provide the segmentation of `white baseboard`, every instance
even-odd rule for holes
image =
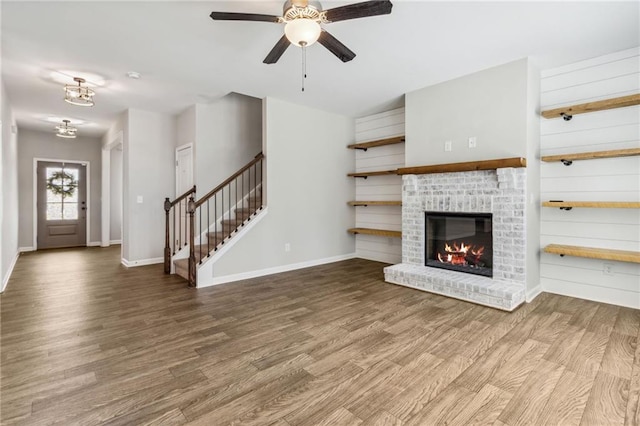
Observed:
[[[33,247],[19,247],[18,250],[21,253],[26,252],[35,251],[35,248]]]
[[[164,262],[164,258],[162,257],[158,257],[160,258],[153,258],[130,261],[124,258],[121,259],[121,263],[126,267],[135,267],[144,266],[163,263]]]
[[[0,293],[4,292],[14,268],[20,255],[20,251],[17,251],[15,255],[2,281],[2,286],[0,290]]]
[[[198,288],[202,288],[238,281],[270,275],[300,269],[351,259],[356,257],[356,253],[350,253],[348,254],[342,255],[291,264],[242,273],[229,275],[215,278],[209,283],[202,285],[198,285]]]
[[[99,241],[92,241],[94,242],[89,242],[87,243],[87,247],[92,247],[101,246],[101,242]]]
[[[110,244],[114,245],[118,245],[122,243],[122,240],[120,239],[116,240],[110,240]]]
[[[533,301],[536,297],[542,293],[542,287],[543,286],[539,285],[532,289],[528,290],[526,294],[526,302],[529,303]]]

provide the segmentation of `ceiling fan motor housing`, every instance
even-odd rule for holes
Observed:
[[[287,0],[284,4],[283,9],[283,21],[287,22],[301,18],[315,20],[319,22],[326,22],[326,18],[324,16],[320,2],[316,1]]]

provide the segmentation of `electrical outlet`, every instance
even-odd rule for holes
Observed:
[[[445,141],[444,146],[444,150],[445,152],[449,152],[452,151],[452,141]]]
[[[285,252],[290,252],[291,248],[290,243],[285,243],[285,247],[284,248]]]
[[[613,272],[614,265],[610,263],[603,263],[603,274],[606,275],[613,276],[614,274],[614,270]]]
[[[469,137],[468,140],[468,147],[471,148],[476,148],[477,146],[477,138],[475,137]]]

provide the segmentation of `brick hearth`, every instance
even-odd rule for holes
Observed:
[[[525,215],[526,187],[526,168],[503,168],[494,170],[418,175],[407,175],[403,176],[402,239],[402,264],[391,266],[384,269],[386,281],[510,311],[525,301],[526,275],[526,219]],[[493,213],[493,279],[454,271],[446,271],[425,266],[425,211],[479,213]]]

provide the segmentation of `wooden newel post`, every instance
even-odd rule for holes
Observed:
[[[195,201],[192,195],[189,199],[187,206],[187,210],[189,215],[189,241],[190,245],[189,250],[188,275],[189,279],[188,280],[190,287],[196,287],[196,271],[195,248],[195,220],[194,216],[195,212]]]
[[[164,270],[165,274],[169,274],[171,270],[171,260],[170,237],[170,231],[169,214],[171,207],[171,203],[169,198],[165,198],[164,206],[165,214],[165,236],[164,259]]]

